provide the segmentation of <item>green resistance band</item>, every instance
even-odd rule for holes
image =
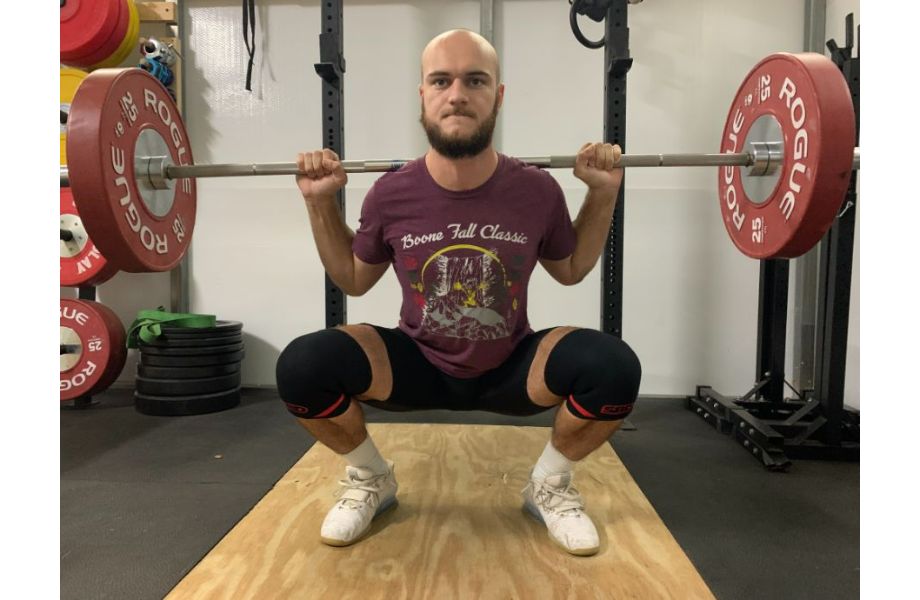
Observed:
[[[157,310],[142,310],[138,312],[137,317],[131,325],[127,334],[127,348],[138,348],[138,340],[149,344],[162,335],[162,326],[192,328],[208,328],[216,326],[216,315],[182,313],[173,313],[164,311],[164,307],[159,306]]]

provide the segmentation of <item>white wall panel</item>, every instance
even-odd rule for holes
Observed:
[[[758,264],[733,249],[721,224],[714,169],[635,169],[628,174],[625,258],[624,336],[644,361],[644,394],[686,394],[703,382],[730,394],[746,391],[754,377]],[[192,310],[244,321],[248,345],[243,381],[248,385],[273,385],[276,354],[295,336],[324,326],[323,270],[313,245],[304,206],[290,177],[208,180],[199,186],[199,217],[192,253]],[[761,57],[778,50],[798,51],[803,43],[803,1],[783,0],[765,11],[761,2],[654,0],[630,7],[631,51],[635,61],[628,80],[628,152],[716,152],[726,111],[741,80]],[[244,91],[245,59],[238,2],[188,1],[187,120],[197,161],[291,161],[296,151],[321,144],[319,81],[311,66],[318,61],[319,3],[259,2],[259,48],[252,93]],[[583,142],[602,138],[603,51],[583,48],[568,30],[568,3],[551,0],[496,1],[495,37],[507,90],[496,136],[498,150],[513,155],[574,153]],[[345,138],[346,158],[419,157],[427,147],[418,119],[418,59],[429,38],[450,27],[478,28],[479,2],[364,2],[345,2]],[[538,270],[531,283],[529,309],[535,329],[561,323],[598,327],[600,316],[600,267],[581,284],[566,289]],[[391,272],[366,296],[348,301],[349,321],[396,325],[401,295]],[[361,200],[376,176],[352,175],[348,188],[348,221],[354,228]],[[585,187],[569,173],[553,172],[565,191],[574,218]],[[582,17],[585,34],[599,38],[602,27]]]

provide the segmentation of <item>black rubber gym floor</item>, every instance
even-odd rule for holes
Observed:
[[[152,599],[164,596],[238,522],[315,441],[284,410],[274,391],[245,390],[240,406],[224,412],[192,417],[149,417],[135,412],[130,390],[111,390],[97,397],[98,404],[88,409],[61,409],[61,597],[65,599]],[[675,399],[641,398],[630,420],[638,429],[618,432],[613,447],[718,599],[845,599],[859,596],[859,464],[796,460],[788,473],[765,472],[738,444],[702,422]],[[552,411],[528,419],[436,410],[411,413],[389,413],[365,407],[368,422],[416,422],[551,425]]]

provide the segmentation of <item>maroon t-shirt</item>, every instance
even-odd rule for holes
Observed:
[[[401,170],[383,175],[373,184],[363,203],[359,228],[352,243],[355,256],[368,263],[392,262],[404,294],[399,327],[415,341],[428,360],[447,374],[460,378],[471,378],[500,365],[531,330],[527,315],[527,292],[530,276],[539,258],[558,260],[572,255],[575,245],[575,233],[560,185],[546,172],[501,154],[495,172],[485,183],[474,189],[454,192],[440,187],[429,174],[424,157],[409,162]]]

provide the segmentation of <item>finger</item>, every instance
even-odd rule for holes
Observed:
[[[604,170],[604,161],[605,153],[604,144],[600,143],[595,146],[594,152],[594,166],[599,170]]]
[[[301,162],[300,169],[304,176],[310,179],[315,179],[315,174],[312,157],[312,152],[306,152],[300,154],[299,158]]]
[[[328,157],[325,157],[322,162],[323,170],[326,175],[332,174],[336,172],[341,163]]]
[[[296,161],[298,171],[304,174],[305,170],[305,158],[304,153],[298,153]]]
[[[613,144],[614,159],[614,163],[618,165],[620,161],[622,155],[622,151],[621,147],[617,144]]]
[[[603,145],[603,170],[609,171],[613,170],[614,166],[614,150],[611,144],[608,143]]]
[[[313,176],[315,179],[321,178],[325,175],[324,170],[322,164],[323,159],[323,155],[322,151],[317,150],[312,152],[311,156]]]
[[[598,143],[594,143],[588,150],[588,166],[594,168],[601,168],[603,158],[602,149],[602,144]]]
[[[587,163],[590,149],[593,144],[591,143],[585,143],[579,150],[576,155],[576,165],[586,165]]]
[[[328,174],[332,174],[339,170],[341,166],[338,155],[329,148],[323,150],[323,167],[327,175]]]
[[[593,154],[593,143],[588,143],[581,148],[576,156],[576,163],[582,165],[587,166]]]

